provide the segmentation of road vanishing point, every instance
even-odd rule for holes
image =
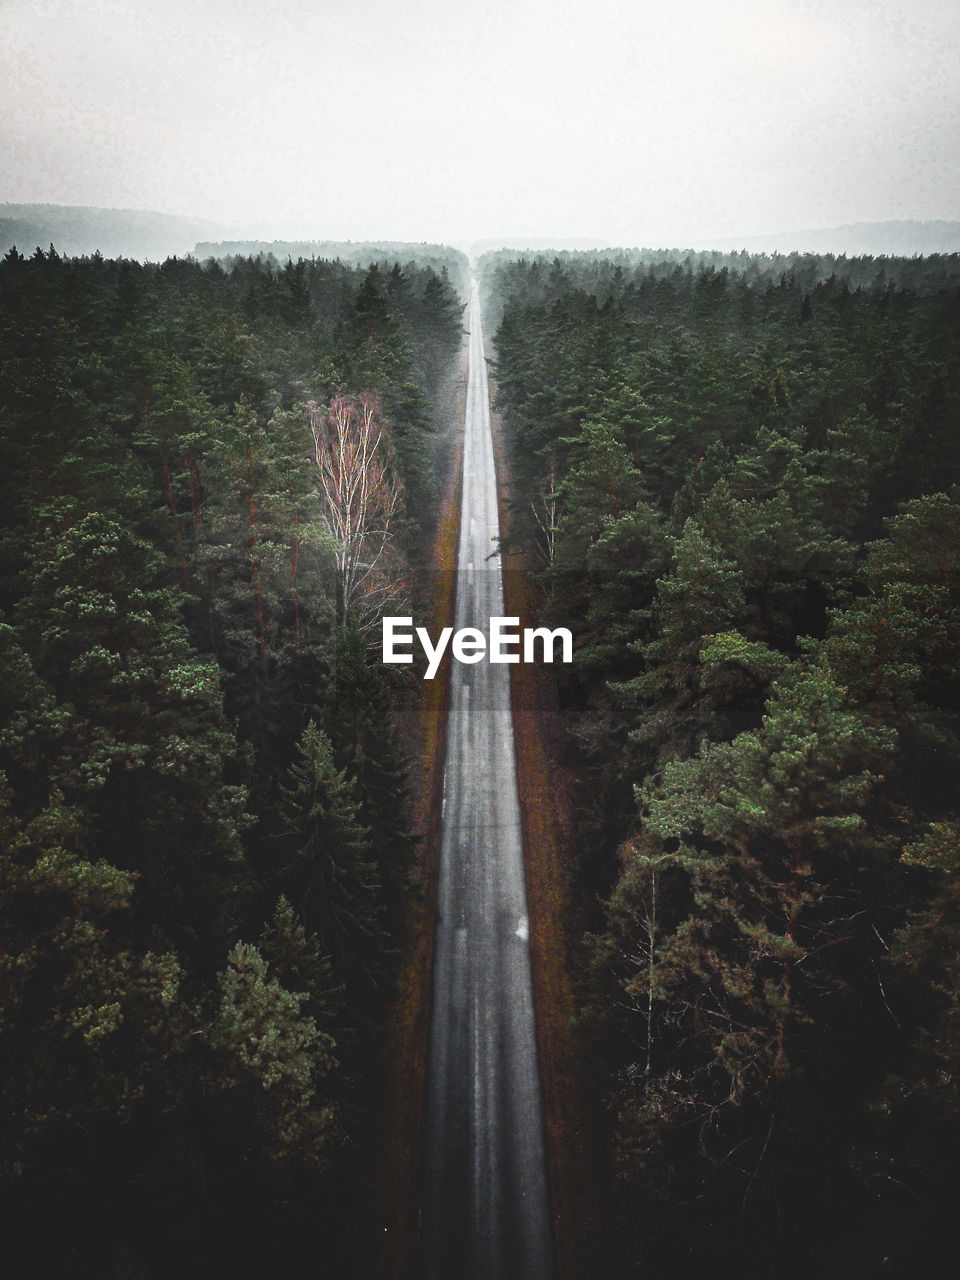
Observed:
[[[425,1115],[423,1180],[419,1225],[419,1274],[430,1280],[550,1280],[553,1274],[552,1240],[530,964],[529,933],[510,691],[510,666],[484,661],[470,665],[454,662],[451,669]],[[471,285],[469,363],[454,628],[475,627],[486,632],[490,618],[504,614],[497,490],[477,281]]]

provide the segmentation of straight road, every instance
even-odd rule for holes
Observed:
[[[424,1174],[419,1233],[420,1273],[431,1280],[550,1280],[553,1268],[542,1114],[529,957],[529,938],[508,666],[484,661],[471,666],[452,662],[447,738],[424,1144]],[[473,282],[469,316],[470,341],[455,628],[474,626],[486,634],[491,616],[503,616],[503,586],[498,545],[498,504],[477,282]]]

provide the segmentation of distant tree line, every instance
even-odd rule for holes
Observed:
[[[405,762],[394,732],[403,690],[370,655],[367,633],[384,601],[410,595],[433,505],[432,405],[460,343],[462,303],[446,274],[418,264],[360,267],[333,261],[138,262],[63,258],[53,249],[26,258],[12,249],[0,263],[0,802],[0,1161],[6,1262],[27,1256],[31,1275],[74,1277],[277,1274],[314,1252],[333,1275],[363,1274],[373,1137],[370,1116],[382,1071],[381,1034],[415,838],[404,811]],[[362,466],[367,504],[337,511],[338,483]]]
[[[960,430],[960,259],[756,259],[735,255],[562,255],[552,261],[499,254],[481,263],[496,329],[496,379],[511,452],[513,536],[540,576],[543,618],[574,630],[575,664],[557,672],[567,728],[565,759],[580,783],[577,907],[588,933],[570,945],[581,972],[579,1034],[606,1116],[616,1274],[918,1275],[952,1250],[952,1213],[960,1187],[960,808]]]
[[[384,241],[253,240],[217,241],[201,240],[194,246],[193,255],[202,260],[215,259],[228,262],[238,258],[256,258],[276,268],[291,259],[336,261],[351,266],[377,266],[378,270],[388,272],[396,265],[417,270],[430,269],[439,275],[445,272],[460,294],[466,296],[469,289],[470,273],[468,260],[461,252],[449,246],[437,244]]]

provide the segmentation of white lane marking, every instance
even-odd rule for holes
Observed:
[[[525,942],[529,941],[529,925],[528,918],[524,915],[520,920],[515,934]]]

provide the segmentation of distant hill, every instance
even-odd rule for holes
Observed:
[[[911,256],[960,252],[960,221],[935,220],[931,221],[902,220],[894,221],[852,223],[834,227],[746,237],[724,237],[697,239],[687,247],[699,249],[746,250],[752,253],[779,253],[804,252],[853,256]]]
[[[438,272],[446,266],[455,285],[465,292],[468,278],[467,260],[461,252],[446,245],[387,241],[367,242],[308,240],[227,239],[243,228],[205,219],[137,210],[42,204],[0,203],[0,255],[14,246],[27,257],[39,247],[45,251],[52,245],[65,257],[101,254],[106,258],[128,258],[143,261],[162,261],[171,256],[221,259],[234,256],[272,255],[281,264],[289,258],[330,258],[355,266],[383,260],[433,266]]]
[[[91,255],[98,251],[106,258],[130,258],[145,261],[161,261],[171,256],[185,256],[191,253],[198,239],[225,235],[226,228],[210,220],[137,210],[39,204],[2,203],[0,207],[0,253],[14,246],[27,257],[38,247],[47,250],[52,243],[63,256]]]
[[[464,283],[464,261],[459,250],[474,258],[499,249],[543,255],[552,252],[609,250],[608,242],[600,239],[522,236],[490,238],[454,246],[394,241],[271,240],[251,237],[262,228],[148,211],[60,205],[0,203],[0,255],[14,245],[25,255],[51,244],[64,256],[90,255],[98,251],[105,257],[124,257],[157,262],[169,257],[191,255],[201,259],[266,254],[283,263],[288,258],[338,258],[345,263],[360,265],[382,260],[416,261],[420,265],[446,266],[461,289]],[[736,237],[704,237],[674,247],[697,250],[746,251],[756,254],[803,252],[852,256],[910,256],[960,252],[960,221],[901,220],[857,223],[785,233]],[[235,238],[240,231],[249,238]]]

